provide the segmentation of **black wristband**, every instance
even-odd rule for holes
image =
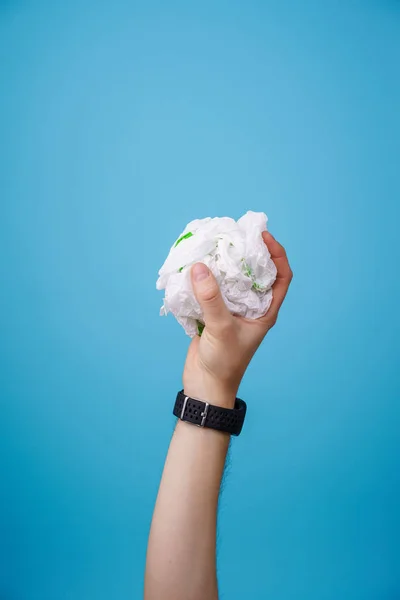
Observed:
[[[232,435],[238,436],[242,429],[247,409],[246,404],[243,400],[236,398],[234,410],[212,405],[206,402],[186,396],[183,391],[178,392],[173,412],[174,415],[182,420],[201,427],[205,427],[228,433]]]

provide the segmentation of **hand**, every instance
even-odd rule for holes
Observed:
[[[214,404],[229,407],[233,407],[241,380],[252,357],[268,331],[276,322],[279,310],[285,297],[293,275],[284,249],[268,231],[262,234],[277,269],[277,278],[273,288],[273,300],[266,315],[254,320],[232,315],[225,304],[214,276],[203,263],[196,263],[192,268],[192,283],[194,292],[203,312],[205,324],[201,337],[197,336],[192,340],[188,352],[183,376],[184,390],[187,395]]]

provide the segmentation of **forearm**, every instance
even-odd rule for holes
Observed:
[[[170,446],[160,486],[152,523],[148,548],[145,583],[145,600],[217,600],[217,588],[215,558],[217,505],[223,471],[230,438],[225,434],[178,421]]]

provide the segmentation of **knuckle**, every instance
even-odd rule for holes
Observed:
[[[210,304],[215,302],[218,300],[219,296],[219,291],[218,287],[214,284],[212,284],[207,286],[202,290],[201,295],[203,301]]]
[[[282,258],[286,258],[287,257],[286,248],[281,244],[279,244],[279,247],[280,253],[282,257]]]
[[[278,315],[276,314],[272,314],[274,315],[270,315],[265,321],[265,324],[267,331],[274,327],[277,321]]]

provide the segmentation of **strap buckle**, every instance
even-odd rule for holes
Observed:
[[[204,410],[199,414],[202,418],[200,424],[197,424],[198,427],[205,427],[205,424],[210,404],[208,402],[204,402]],[[183,403],[182,410],[180,415],[180,419],[183,421],[187,403],[189,399],[190,398],[186,395]]]

